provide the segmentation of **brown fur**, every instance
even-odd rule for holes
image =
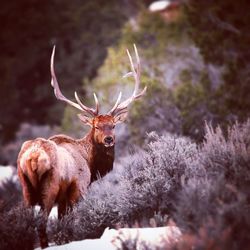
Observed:
[[[113,168],[114,154],[114,145],[105,148],[104,141],[105,136],[111,136],[114,140],[114,120],[112,116],[105,115],[93,118],[91,131],[83,138],[76,140],[65,135],[58,135],[50,137],[48,140],[41,138],[25,142],[22,147],[17,160],[18,168],[18,173],[23,191],[24,202],[28,206],[40,205],[43,212],[47,218],[54,204],[58,204],[58,215],[60,219],[81,197],[85,195],[88,185],[99,177],[103,176]],[[46,232],[46,228],[42,227],[39,232],[41,244],[42,247],[47,247],[48,243]],[[69,169],[68,162],[72,163]]]

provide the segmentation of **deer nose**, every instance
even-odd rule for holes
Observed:
[[[106,138],[105,136],[104,142],[108,144],[112,143],[114,141],[112,136],[107,136]]]

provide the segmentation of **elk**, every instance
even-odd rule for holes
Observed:
[[[84,105],[80,100],[76,92],[75,95],[76,102],[71,101],[64,96],[61,91],[54,70],[54,64],[55,46],[53,49],[51,57],[51,84],[54,89],[54,93],[57,99],[63,101],[79,110],[78,116],[83,124],[91,127],[90,131],[81,139],[74,139],[68,136],[62,134],[53,136],[47,139],[41,138],[37,138],[33,140],[27,141],[23,144],[17,160],[19,178],[21,183],[24,201],[27,206],[41,205],[41,211],[47,218],[53,206],[58,204],[58,217],[61,218],[80,198],[84,196],[90,183],[96,180],[99,176],[103,176],[110,171],[113,167],[115,152],[114,148],[115,144],[115,136],[114,129],[116,125],[124,121],[128,113],[128,106],[135,100],[143,96],[146,91],[146,87],[138,94],[140,82],[140,72],[141,68],[139,56],[135,44],[134,46],[136,61],[135,65],[128,50],[127,51],[131,67],[131,71],[124,76],[133,76],[135,81],[135,86],[132,96],[121,103],[122,92],[119,93],[117,100],[111,110],[107,113],[103,115],[99,114],[99,103],[97,97],[94,92],[95,108],[91,108]],[[46,225],[45,228],[40,228],[39,234],[41,247],[43,248],[48,246],[48,240],[46,234]]]

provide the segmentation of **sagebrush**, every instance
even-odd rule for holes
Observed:
[[[49,230],[50,240],[58,244],[62,244],[75,240],[100,237],[106,227],[114,228],[126,226],[132,226],[136,221],[141,226],[150,226],[150,218],[154,218],[160,226],[172,219],[183,232],[183,238],[176,244],[166,245],[166,249],[186,249],[192,247],[196,249],[207,249],[208,243],[213,248],[225,249],[246,249],[250,242],[249,232],[250,228],[249,210],[250,206],[250,120],[242,124],[236,124],[224,132],[220,127],[215,129],[206,124],[206,135],[202,144],[198,145],[187,138],[165,134],[161,136],[154,133],[147,137],[146,144],[143,149],[134,148],[133,152],[126,157],[120,158],[113,171],[103,178],[93,183],[90,187],[87,194],[74,210],[59,221],[55,219],[50,222]],[[35,223],[30,213],[20,213],[20,208],[10,212],[2,211],[0,229],[6,236],[9,231],[13,241],[4,241],[5,245],[10,244],[9,250],[24,229],[27,233],[27,246],[31,245],[35,238],[34,227]],[[10,223],[16,213],[23,223]],[[131,245],[126,242],[126,246]]]

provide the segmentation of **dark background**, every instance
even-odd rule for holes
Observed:
[[[85,1],[49,0],[23,0],[21,1],[5,1],[1,3],[0,14],[0,125],[0,144],[3,148],[8,144],[14,141],[21,124],[26,123],[36,125],[60,126],[65,116],[65,105],[57,101],[50,85],[50,74],[49,65],[52,48],[56,44],[55,69],[64,94],[69,98],[73,98],[73,94],[75,90],[83,97],[97,75],[98,69],[102,66],[107,55],[107,49],[111,47],[119,47],[121,43],[129,46],[135,41],[141,49],[147,49],[148,57],[152,60],[157,57],[157,53],[164,55],[167,45],[172,38],[182,40],[184,33],[199,50],[206,65],[213,65],[221,67],[222,83],[218,88],[213,89],[214,83],[206,78],[207,73],[204,69],[204,78],[194,86],[189,84],[187,76],[183,78],[183,84],[177,87],[172,94],[174,99],[173,104],[181,113],[181,130],[171,131],[189,136],[200,141],[203,135],[196,136],[195,131],[204,125],[204,120],[226,125],[234,120],[245,121],[249,115],[250,109],[250,52],[249,48],[250,40],[250,25],[249,2],[245,0],[211,1],[176,1],[182,4],[180,10],[183,14],[183,18],[176,24],[170,24],[160,21],[159,14],[153,14],[149,18],[148,7],[152,1],[112,0],[108,1],[98,0]],[[124,32],[125,24],[134,19],[142,26],[139,32]],[[156,90],[153,95],[159,100],[166,98],[171,99],[168,94],[164,97],[159,97]],[[156,62],[153,69],[156,73],[162,65]],[[151,76],[150,81],[155,82],[159,81],[155,72],[155,78]],[[144,120],[138,120],[136,124],[147,124]],[[2,159],[5,153],[1,150]]]

